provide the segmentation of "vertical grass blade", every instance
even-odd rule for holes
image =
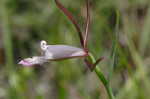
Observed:
[[[147,17],[146,15],[145,23],[143,27],[143,29],[142,33],[139,34],[141,34],[140,43],[140,44],[139,48],[141,53],[144,54],[146,48],[149,44],[150,38],[150,27],[149,29],[150,25],[150,8],[149,6]]]
[[[112,46],[112,52],[110,57],[111,61],[111,65],[109,75],[109,80],[110,80],[113,74],[113,71],[117,61],[117,48],[118,44],[119,30],[119,22],[120,18],[118,17],[120,17],[119,12],[120,11],[116,10],[116,20],[115,33]]]
[[[10,27],[10,14],[9,10],[6,5],[8,1],[9,0],[2,0],[0,1],[1,15],[2,23],[3,37],[4,47],[5,51],[6,61],[7,70],[12,70],[13,66],[13,52],[12,39],[12,35]]]

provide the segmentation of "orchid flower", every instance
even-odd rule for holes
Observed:
[[[78,33],[80,40],[80,41],[82,48],[79,48],[67,45],[47,45],[47,42],[43,40],[41,42],[40,46],[43,53],[41,56],[35,56],[31,58],[26,58],[20,61],[19,64],[23,65],[24,66],[32,66],[38,64],[42,64],[46,62],[53,61],[61,60],[66,59],[82,57],[87,65],[92,71],[94,68],[103,58],[99,58],[95,63],[96,64],[93,64],[87,59],[89,55],[89,52],[87,48],[87,41],[89,29],[90,18],[89,9],[89,1],[87,0],[87,5],[86,3],[87,9],[87,14],[86,25],[85,32],[85,36],[83,39],[82,33],[80,27],[75,19],[69,11],[59,2],[57,1],[59,0],[55,0],[56,4],[61,10],[69,19],[72,22],[76,29]]]
[[[35,56],[31,58],[26,58],[20,61],[19,64],[21,64],[25,66],[30,66],[38,64],[42,64],[49,61],[60,60],[64,59],[68,59],[78,57],[82,57],[87,56],[87,54],[83,49],[79,48],[66,45],[47,45],[46,41],[42,40],[41,43],[41,50],[43,51],[43,55],[39,56]]]

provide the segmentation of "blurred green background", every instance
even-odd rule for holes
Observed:
[[[82,59],[75,59],[53,62],[39,66],[27,68],[17,64],[22,58],[30,57],[34,55],[40,55],[40,48],[39,44],[41,40],[46,40],[50,44],[65,44],[80,47],[79,40],[76,30],[67,18],[57,7],[54,0],[0,0],[0,99],[108,99],[106,91],[104,87],[97,77],[92,71],[84,72],[86,67]],[[150,37],[150,0],[90,0],[91,10],[91,16],[90,33],[88,41],[88,47],[95,57],[104,56],[105,58],[99,65],[106,78],[109,80],[116,98],[117,99],[149,99],[150,91],[150,43],[149,45]],[[84,29],[85,18],[86,14],[85,4],[85,0],[60,0],[64,6],[66,6],[73,14],[78,21],[82,29]],[[113,50],[114,44],[117,48],[115,52]],[[116,12],[120,13],[118,19],[116,13]],[[116,25],[117,21],[120,22],[118,26]],[[111,56],[115,55],[115,57]]]

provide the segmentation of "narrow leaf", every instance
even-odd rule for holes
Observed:
[[[58,7],[59,9],[60,7],[60,9],[69,19],[74,25],[78,33],[80,40],[81,45],[84,46],[83,42],[84,44],[84,42],[81,30],[77,22],[71,13],[59,2],[57,1],[59,0],[55,0],[56,4]]]
[[[86,3],[87,13],[86,26],[85,31],[84,44],[84,48],[87,48],[87,41],[89,30],[90,17],[89,8],[89,0],[86,0]]]

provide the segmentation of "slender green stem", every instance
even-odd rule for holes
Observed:
[[[113,94],[112,89],[109,84],[109,83],[102,72],[101,71],[101,70],[97,65],[94,70],[96,74],[103,84],[106,89],[107,93],[108,93],[109,99],[115,99],[114,95]],[[92,62],[93,63],[97,62],[96,61],[92,54],[90,52],[89,57],[89,58]]]
[[[113,94],[112,89],[109,84],[108,82],[101,71],[100,68],[96,67],[94,70],[98,77],[102,82],[105,87],[107,92],[110,99],[115,99],[114,95]]]

